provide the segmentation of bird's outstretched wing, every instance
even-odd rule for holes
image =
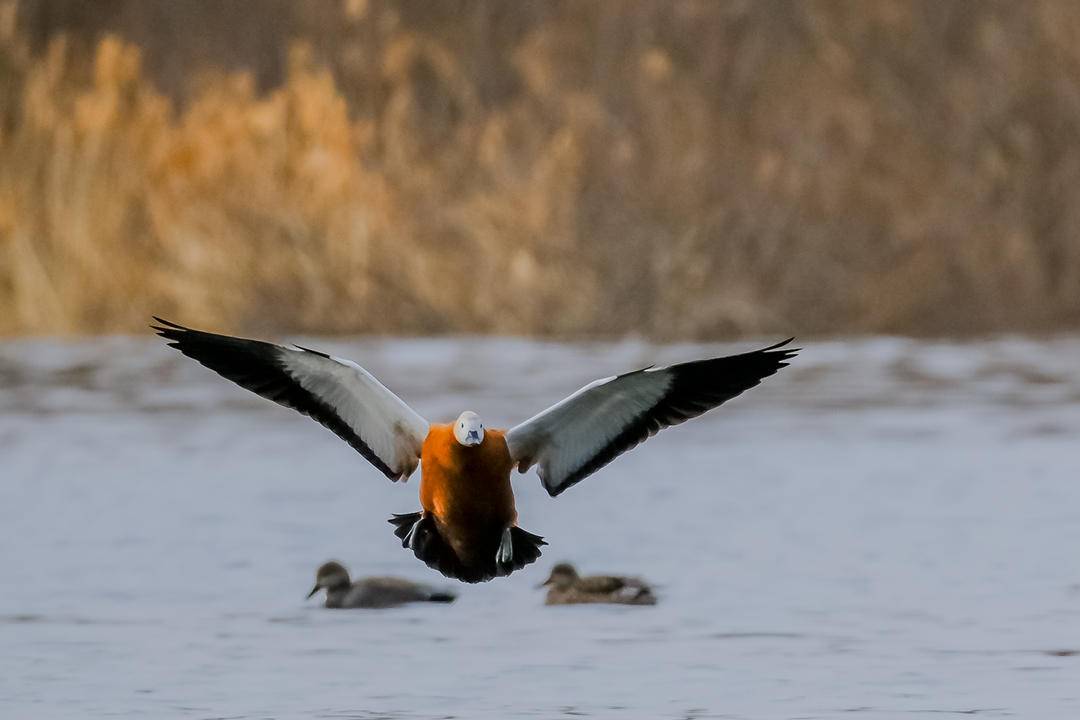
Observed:
[[[392,481],[405,481],[416,470],[429,423],[365,370],[353,362],[297,346],[293,349],[265,342],[196,331],[155,316],[158,325],[151,326],[176,349],[226,378],[259,395],[309,416],[332,431],[356,450]]]
[[[739,355],[690,362],[658,368],[649,368],[593,382],[560,402],[508,431],[506,437],[510,453],[522,473],[536,463],[542,483],[552,497],[557,495],[663,429],[698,416],[751,388],[786,365],[799,349],[786,348],[793,338],[766,348]]]

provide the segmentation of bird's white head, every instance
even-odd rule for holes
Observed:
[[[469,411],[464,411],[454,423],[454,435],[456,439],[461,445],[469,447],[481,445],[484,439],[484,426],[482,420],[475,412]]]

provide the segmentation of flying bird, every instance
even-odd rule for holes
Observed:
[[[553,498],[666,427],[694,418],[733,398],[785,367],[798,350],[787,347],[792,339],[749,353],[644,369],[594,381],[558,403],[508,430],[489,428],[475,412],[465,411],[451,424],[430,423],[355,362],[300,346],[291,347],[194,330],[155,316],[153,328],[177,350],[246,389],[311,417],[339,436],[393,482],[405,482],[421,464],[420,512],[394,515],[390,520],[399,539],[419,560],[449,577],[474,584],[507,575],[537,560],[545,540],[518,527],[510,474],[515,467],[523,473],[535,465],[543,486]]]

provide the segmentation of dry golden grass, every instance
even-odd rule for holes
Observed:
[[[59,34],[32,48],[11,0],[0,0],[0,334],[138,332],[151,312],[229,331],[521,333],[568,337],[638,333],[661,338],[707,338],[746,333],[898,332],[923,334],[1076,328],[1080,319],[1080,4],[1047,0],[1020,3],[949,0],[805,3],[681,1],[507,3],[325,0],[280,21],[302,29],[306,40],[282,46],[284,72],[262,91],[234,57],[225,41],[181,88],[169,88],[161,56],[185,49],[120,38],[125,26]]]

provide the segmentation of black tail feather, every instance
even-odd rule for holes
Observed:
[[[416,522],[421,519],[422,513],[395,514],[387,521],[395,526],[394,533],[397,537],[403,541],[403,547],[407,547],[407,543],[406,538]]]
[[[503,564],[496,563],[494,547],[491,553],[491,562],[481,567],[464,565],[439,533],[433,519],[418,512],[405,514],[396,514],[388,521],[395,526],[394,533],[402,542],[402,546],[412,550],[415,556],[428,566],[448,577],[469,583],[485,582],[496,577],[505,576],[535,561],[541,554],[540,547],[546,544],[543,538],[516,527],[510,528],[514,552],[512,562]]]
[[[511,536],[513,547],[513,560],[507,564],[498,564],[496,576],[505,576],[534,562],[541,556],[540,547],[547,544],[542,537],[528,532],[514,525],[511,529]]]

